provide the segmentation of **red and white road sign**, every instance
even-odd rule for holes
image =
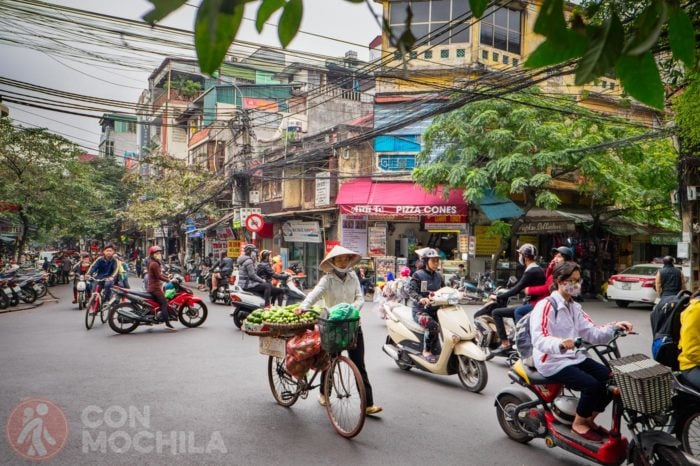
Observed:
[[[253,232],[260,232],[263,228],[265,223],[263,218],[261,215],[253,213],[253,214],[248,215],[245,221],[245,225],[248,231]]]

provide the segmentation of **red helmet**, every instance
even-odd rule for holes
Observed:
[[[158,252],[162,252],[163,250],[161,246],[155,245],[153,246],[151,246],[148,251],[149,256],[153,255]]]

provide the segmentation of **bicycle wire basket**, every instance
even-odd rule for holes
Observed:
[[[332,320],[318,317],[317,324],[319,328],[321,340],[321,348],[328,353],[337,353],[347,349],[354,348],[357,344],[357,333],[359,326],[359,317],[352,319],[344,319]]]
[[[635,354],[610,361],[615,384],[620,389],[623,406],[627,409],[644,414],[651,414],[665,411],[670,407],[673,394],[673,377],[670,369],[645,355],[641,354]]]

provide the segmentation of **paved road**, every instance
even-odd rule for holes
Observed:
[[[265,357],[258,353],[257,338],[245,336],[233,326],[226,306],[210,305],[210,317],[203,327],[170,333],[161,328],[139,329],[132,335],[115,335],[106,324],[85,331],[82,313],[71,305],[68,286],[51,288],[61,301],[30,310],[0,315],[0,417],[4,426],[16,406],[24,399],[41,398],[55,403],[65,414],[68,426],[66,446],[49,462],[68,465],[89,464],[304,464],[421,465],[435,463],[470,465],[576,465],[591,464],[560,450],[548,450],[541,439],[522,446],[507,439],[497,424],[493,399],[498,390],[508,385],[505,366],[499,362],[488,362],[489,382],[482,394],[466,393],[455,376],[445,378],[415,371],[403,372],[380,350],[385,336],[383,323],[370,308],[363,311],[367,366],[377,400],[385,409],[379,418],[369,419],[360,435],[350,442],[335,434],[314,394],[288,410],[275,404],[268,388]],[[625,319],[633,322],[642,333],[621,342],[623,353],[648,352],[648,307],[618,309],[612,303],[586,302],[586,308],[597,322]],[[23,460],[12,450],[5,434],[0,441],[0,464],[22,464]]]

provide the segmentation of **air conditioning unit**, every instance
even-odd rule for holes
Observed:
[[[255,205],[260,203],[260,191],[250,191],[249,194],[249,201],[251,205]]]

